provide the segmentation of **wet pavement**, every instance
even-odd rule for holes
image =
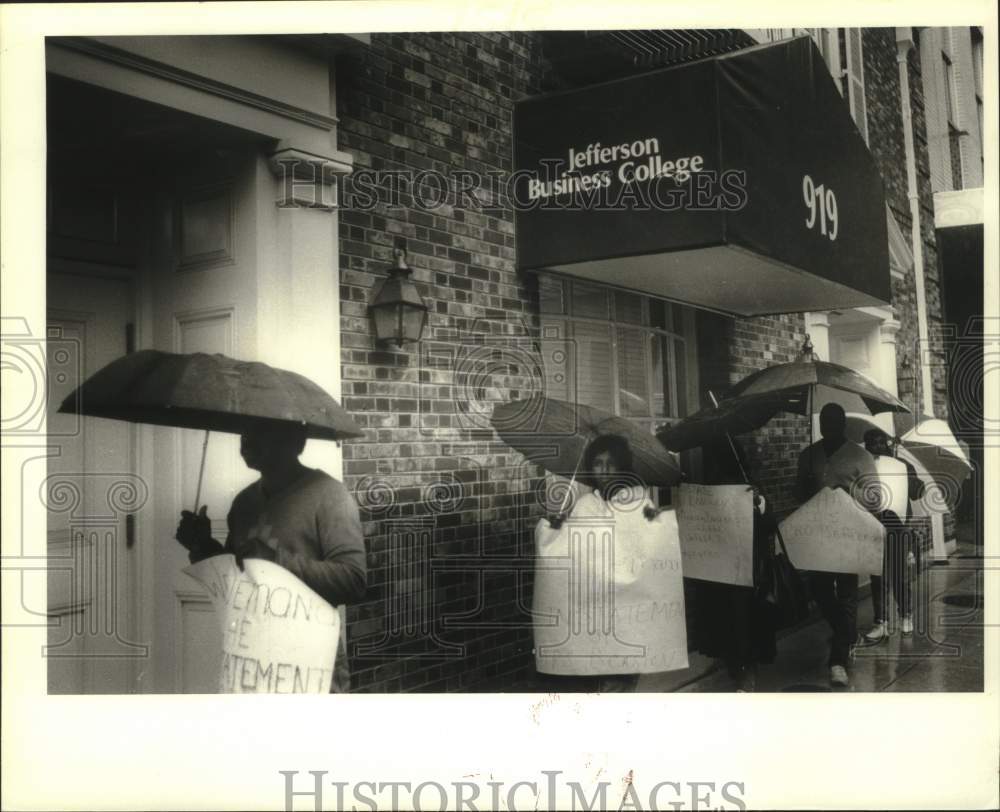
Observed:
[[[890,637],[873,646],[856,647],[849,669],[850,687],[831,689],[826,662],[831,631],[821,618],[779,638],[776,663],[758,668],[756,692],[819,691],[890,692],[978,692],[984,689],[984,648],[982,559],[975,556],[972,545],[961,545],[946,565],[933,565],[917,576],[914,587],[914,633],[905,637],[898,628],[898,618],[893,618]],[[652,675],[642,678],[639,691],[671,690],[681,692],[728,692],[735,689],[725,669],[712,664],[700,674]],[[872,603],[866,590],[859,602],[858,629],[862,634],[871,627]]]
[[[856,647],[848,669],[850,684],[847,688],[831,687],[827,665],[830,629],[819,615],[798,628],[779,634],[775,663],[758,667],[756,692],[980,692],[984,690],[983,559],[969,527],[958,526],[958,549],[946,560],[928,566],[916,576],[913,588],[914,634],[903,636],[894,609],[888,638],[875,645]],[[688,669],[641,676],[637,692],[732,692],[736,688],[722,664],[692,651]],[[859,589],[858,630],[860,636],[871,628],[873,608],[868,586]],[[514,686],[505,686],[494,690],[540,692],[552,690],[540,675]]]

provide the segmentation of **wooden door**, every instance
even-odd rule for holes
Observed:
[[[47,427],[50,450],[44,496],[48,517],[48,610],[50,622],[46,655],[50,693],[128,693],[136,689],[135,677],[148,656],[148,648],[139,639],[135,609],[137,590],[135,522],[148,494],[134,470],[134,428],[128,423],[57,413],[60,403],[81,381],[124,353],[135,310],[133,283],[129,276],[99,266],[57,261],[49,267],[47,279],[49,399],[47,403]]]
[[[162,185],[151,207],[154,237],[145,281],[152,321],[144,345],[166,351],[183,353],[204,352],[249,359],[256,358],[257,288],[256,280],[258,183],[271,183],[270,175],[259,172],[259,159],[249,147],[229,160],[208,166],[181,166],[170,182]],[[147,467],[157,495],[150,547],[154,552],[149,577],[154,595],[146,619],[153,643],[152,679],[146,689],[160,693],[204,693],[216,691],[222,634],[212,605],[203,587],[183,572],[188,563],[186,551],[173,539],[181,511],[194,509],[205,432],[159,427],[150,429],[152,453]],[[213,432],[209,440],[199,504],[207,505],[215,539],[225,542],[227,512],[236,493],[257,477],[240,458],[238,436]]]

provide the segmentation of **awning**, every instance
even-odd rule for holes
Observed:
[[[551,270],[738,315],[755,315],[887,304],[891,295],[883,181],[817,48],[807,36],[603,84],[524,100],[515,106],[515,203],[518,268],[529,271]]]

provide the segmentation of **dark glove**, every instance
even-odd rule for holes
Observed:
[[[643,512],[644,516],[647,520],[652,521],[661,513],[661,509],[648,505],[644,507]]]
[[[175,539],[190,552],[194,553],[210,545],[213,540],[211,534],[211,523],[207,513],[207,506],[202,506],[197,514],[190,511],[181,511],[182,518],[177,528]]]
[[[175,539],[183,545],[189,552],[189,560],[193,564],[205,559],[225,552],[223,546],[211,536],[211,522],[207,514],[207,506],[202,506],[197,514],[187,511],[182,511],[182,518],[175,535]]]
[[[566,514],[549,514],[546,518],[551,528],[555,530],[560,530],[566,518]]]

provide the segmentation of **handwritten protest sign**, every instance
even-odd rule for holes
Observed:
[[[219,685],[221,693],[326,693],[330,692],[341,621],[337,610],[287,570],[263,559],[245,559],[243,573],[239,570],[232,555],[218,555],[185,568],[185,572],[203,585],[211,596],[223,628],[223,653]]]
[[[677,516],[684,573],[686,577],[743,586],[753,586],[753,491],[747,485],[729,485],[711,486],[684,484],[678,490]]]
[[[688,666],[684,597],[678,529],[674,512],[664,512],[651,521],[644,516],[643,507],[650,504],[641,488],[631,489],[628,500],[609,505],[592,493],[582,496],[560,530],[553,530],[543,518],[536,528],[537,552],[533,608],[536,667],[540,673],[568,675],[651,673],[682,669]]]
[[[860,574],[880,573],[882,569],[884,526],[873,516],[858,506],[854,499],[841,489],[823,488],[811,499],[784,520],[779,526],[793,564],[799,569]]]
[[[889,456],[882,455],[875,458],[875,464],[878,475],[877,511],[890,510],[902,519],[906,520],[908,500],[908,473],[905,464],[901,461]]]

